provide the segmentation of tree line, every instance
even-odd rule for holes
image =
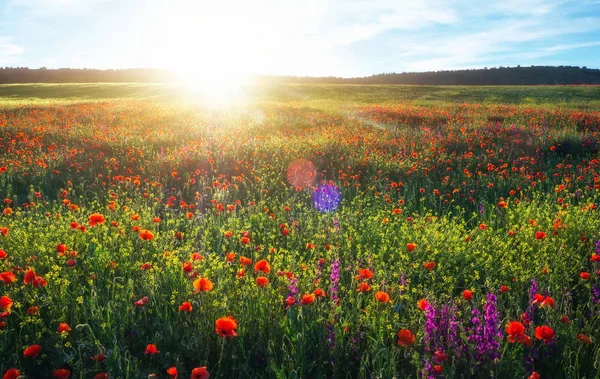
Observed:
[[[368,84],[405,84],[428,85],[531,85],[554,84],[560,85],[579,84],[600,84],[600,69],[590,69],[586,67],[570,66],[533,66],[525,67],[517,66],[476,69],[434,71],[424,72],[383,73],[366,77],[347,78],[333,77],[266,76],[258,76],[261,81],[283,83]],[[111,69],[107,70],[62,68],[58,69],[48,69],[44,67],[36,69],[24,67],[0,67],[0,84],[13,83],[90,83],[99,82],[116,83],[123,82],[164,83],[173,81],[173,73],[167,70],[155,69]]]

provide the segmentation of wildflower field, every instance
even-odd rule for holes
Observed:
[[[275,85],[254,91],[251,100],[236,106],[212,108],[179,97],[172,88],[137,85],[0,86],[0,287],[0,376],[10,378],[318,378],[600,378],[600,170],[599,166],[600,94],[599,87],[456,87]]]

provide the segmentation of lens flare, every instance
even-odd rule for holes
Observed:
[[[318,187],[313,193],[312,198],[313,204],[316,210],[323,213],[328,212],[332,212],[338,209],[341,202],[341,195],[339,190],[337,186],[329,184],[325,184]]]
[[[312,162],[304,159],[297,159],[289,164],[287,170],[287,180],[289,184],[297,188],[306,188],[313,187],[314,183],[316,179],[316,171],[315,167]]]

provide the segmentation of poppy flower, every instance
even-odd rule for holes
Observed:
[[[188,313],[192,311],[192,304],[189,302],[184,302],[178,307],[178,311],[188,312]]]
[[[191,262],[187,262],[182,263],[182,268],[185,273],[188,273],[192,271],[193,270],[193,266]]]
[[[429,305],[429,303],[424,299],[420,299],[417,304],[419,309],[423,311],[425,311]]]
[[[42,349],[40,345],[36,344],[32,344],[34,345],[31,345],[25,349],[23,354],[25,358],[34,358],[38,356]]]
[[[56,247],[56,250],[61,256],[65,254],[67,250],[68,250],[66,245],[62,244],[58,244]]]
[[[546,238],[546,233],[545,233],[541,231],[537,231],[535,234],[535,238],[538,240],[541,240]]]
[[[197,367],[193,369],[191,375],[191,379],[209,379],[209,373],[206,366],[202,366],[204,367]]]
[[[58,334],[67,333],[71,331],[71,327],[66,323],[60,323],[57,330]]]
[[[261,271],[268,274],[270,271],[271,270],[270,265],[266,260],[261,260],[255,264],[254,268],[255,272],[257,271]]]
[[[94,379],[109,379],[109,375],[106,373],[99,373],[94,376]]]
[[[312,294],[306,294],[302,296],[301,300],[301,304],[303,305],[307,305],[313,303],[315,300],[315,296]]]
[[[250,238],[246,237],[242,237],[240,240],[241,243],[245,245],[248,245],[250,242]]]
[[[524,334],[525,329],[523,324],[520,322],[516,321],[512,321],[507,324],[506,329],[506,333],[508,334],[510,342],[514,342],[515,338],[520,335]]]
[[[390,301],[390,297],[387,293],[382,291],[379,291],[375,293],[375,297],[377,300],[378,301],[382,303],[389,303]]]
[[[224,338],[227,337],[234,337],[238,335],[236,331],[237,327],[237,321],[230,316],[220,318],[215,321],[215,329],[218,335]]]
[[[177,368],[174,366],[167,369],[167,374],[171,376],[173,379],[177,379],[178,373]]]
[[[240,256],[240,264],[246,266],[251,265],[252,263],[252,259],[242,256]]]
[[[2,296],[0,299],[0,309],[3,309],[8,311],[12,307],[13,303],[12,299],[7,296]]]
[[[422,265],[428,270],[431,271],[436,267],[436,263],[434,262],[427,262]]]
[[[502,285],[500,291],[500,292],[504,293],[509,292],[510,288],[508,286],[504,285]]]
[[[590,344],[592,343],[589,337],[581,333],[577,335],[577,339],[584,344]]]
[[[373,273],[368,269],[359,269],[359,274],[360,275],[356,276],[356,280],[369,279],[370,279],[373,277]]]
[[[545,343],[550,343],[553,339],[555,335],[555,331],[550,327],[546,326],[538,326],[535,331],[536,337],[537,339],[544,340]]]
[[[92,361],[93,360],[96,362],[100,362],[104,361],[107,357],[105,354],[101,353],[98,354],[92,357]]]
[[[260,287],[264,287],[269,284],[269,279],[265,277],[257,277],[256,280],[256,284]]]
[[[213,283],[207,278],[199,278],[193,282],[194,292],[195,294],[199,292],[208,292],[212,290],[213,288]]]
[[[285,301],[286,306],[289,307],[295,304],[296,301],[295,300],[292,296],[288,296]]]
[[[16,379],[21,376],[21,372],[17,369],[15,368],[11,368],[6,371],[2,377],[2,379]]]
[[[472,291],[471,291],[467,289],[463,291],[462,295],[464,299],[464,300],[469,301],[472,299],[473,295]]]
[[[160,352],[154,344],[148,344],[145,350],[145,355],[154,355],[160,353]]]
[[[148,230],[145,229],[141,231],[139,235],[142,240],[151,240],[154,238],[154,234]]]
[[[0,251],[0,259],[5,259],[7,257],[7,253],[5,251],[1,250]]]
[[[369,284],[365,282],[361,282],[356,290],[356,292],[367,292],[371,290],[371,288]]]
[[[313,293],[316,297],[326,297],[326,295],[325,291],[320,288],[318,288],[314,290]]]
[[[435,362],[439,363],[443,363],[448,357],[448,355],[447,354],[440,350],[436,350],[433,355],[433,358]]]
[[[579,276],[580,276],[580,278],[584,280],[588,280],[590,277],[590,273],[586,272],[581,272]]]
[[[62,379],[67,379],[70,377],[71,373],[68,369],[57,369],[52,372],[52,376],[53,378]]]
[[[94,226],[102,224],[105,222],[105,219],[103,215],[98,213],[95,213],[89,216],[89,225],[93,227]]]
[[[569,324],[570,322],[570,320],[568,316],[564,315],[562,317],[561,315],[560,322],[562,322],[564,324]]]
[[[538,373],[534,371],[535,372],[532,372],[530,376],[529,375],[528,379],[540,379],[541,377]]]
[[[417,247],[418,246],[414,243],[408,243],[407,246],[407,248],[409,252],[413,252]]]
[[[8,285],[16,281],[17,281],[17,277],[10,271],[8,271],[0,273],[0,280],[3,281],[4,281],[5,285]]]
[[[148,304],[149,300],[148,296],[144,296],[144,297],[134,302],[134,304],[136,307],[140,307],[144,306]]]
[[[413,345],[415,342],[415,337],[413,333],[409,330],[407,329],[401,329],[398,333],[397,335],[398,339],[397,343],[401,346],[407,347]]]

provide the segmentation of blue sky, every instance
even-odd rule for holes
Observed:
[[[525,65],[574,65],[600,68],[600,0],[509,0],[497,1],[445,0],[308,0],[299,1],[247,0],[204,1],[200,0],[0,0],[0,66],[117,68],[146,67],[227,72],[305,75],[363,76],[377,73]]]

